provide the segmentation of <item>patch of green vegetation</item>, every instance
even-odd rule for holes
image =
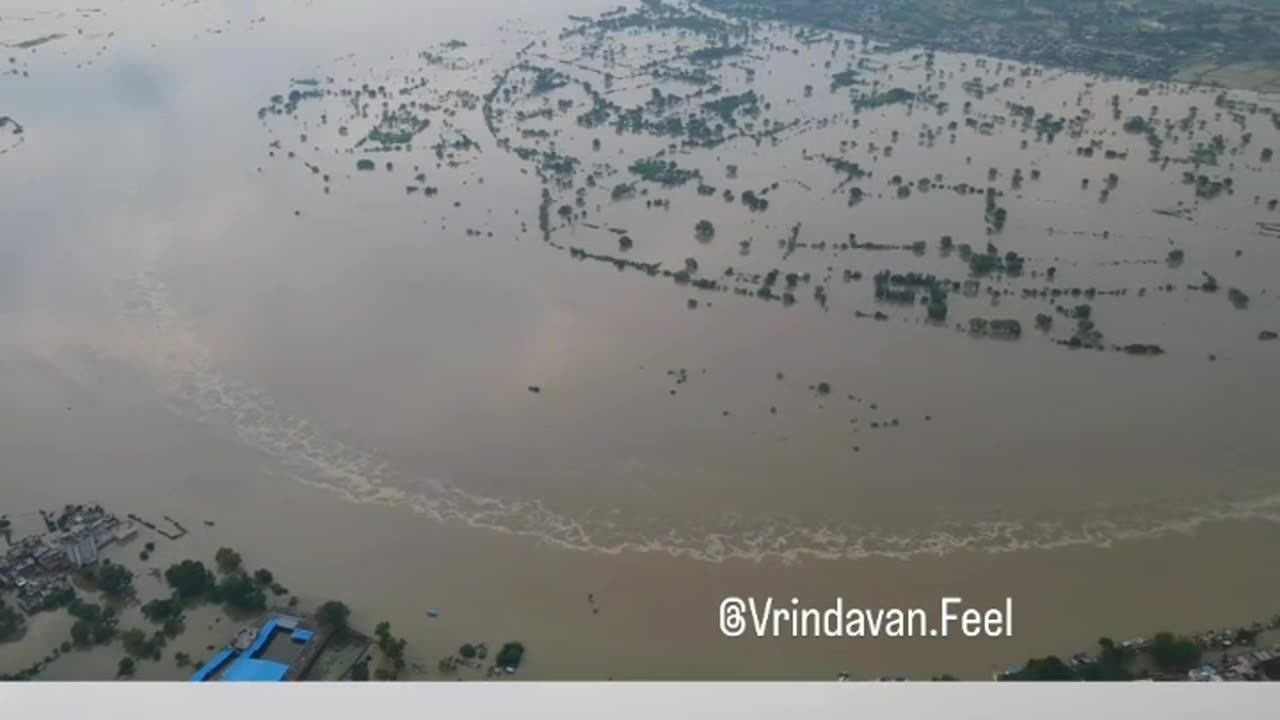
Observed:
[[[531,94],[544,94],[555,90],[565,86],[569,83],[569,79],[564,73],[548,68],[540,67],[534,69],[535,75],[531,88]]]
[[[215,563],[221,573],[232,573],[242,570],[243,560],[241,555],[233,549],[226,547],[220,547],[215,553]]]
[[[350,609],[346,604],[340,601],[331,600],[325,602],[317,608],[315,615],[316,619],[335,628],[340,631],[345,630],[349,627]]]
[[[969,331],[972,335],[982,337],[992,337],[1006,339],[1017,339],[1021,337],[1022,330],[1020,322],[1015,319],[988,319],[980,317],[974,317],[969,320]]]
[[[683,270],[677,273],[661,269],[661,263],[647,263],[590,252],[577,247],[569,247],[568,252],[571,258],[582,260],[593,260],[611,264],[620,270],[630,268],[639,270],[651,276],[664,275],[674,278],[679,282],[682,277],[686,283],[691,279],[688,272]],[[699,281],[695,280],[693,284],[699,287]]]
[[[1205,3],[1198,0],[1165,0],[1144,4],[1128,12],[1140,15],[1141,21],[1123,21],[1114,3],[1049,1],[1029,4],[1022,0],[983,0],[979,2],[955,2],[951,0],[705,0],[704,5],[721,12],[861,33],[898,42],[953,51],[978,53],[1092,72],[1165,80],[1194,65],[1254,62],[1259,57],[1273,57],[1280,47],[1280,9],[1273,0],[1240,0],[1230,3]]]
[[[305,100],[322,98],[327,94],[323,90],[316,88],[301,90],[294,88],[286,95],[277,94],[272,96],[268,105],[259,109],[258,115],[261,119],[268,114],[281,115],[290,115],[296,112],[298,105]]]
[[[545,241],[549,240],[551,231],[550,218],[550,210],[553,200],[550,192],[545,186],[542,190],[541,199],[539,206],[539,227]]]
[[[164,573],[164,577],[169,587],[183,600],[193,600],[207,595],[213,591],[217,582],[212,572],[205,567],[203,563],[189,559],[170,566]]]
[[[695,62],[704,63],[718,61],[731,57],[744,54],[746,49],[740,45],[718,45],[703,48],[693,51],[687,56],[690,61]]]
[[[736,114],[740,111],[748,115],[755,115],[759,113],[759,98],[753,90],[738,94],[724,96],[715,100],[703,103],[702,107],[709,112],[720,117],[723,122],[730,125],[737,125]]]
[[[842,188],[846,185],[854,180],[866,177],[868,173],[859,164],[840,157],[830,156],[824,156],[823,159],[834,171],[845,177],[837,188]]]
[[[723,37],[733,28],[729,22],[685,6],[678,6],[653,0],[647,0],[631,12],[609,11],[592,21],[581,17],[579,26],[564,32],[563,36],[616,33],[636,29],[659,31],[671,29],[684,31],[710,37]]]
[[[1214,166],[1218,165],[1218,152],[1211,146],[1202,144],[1198,144],[1192,151],[1187,160],[1190,163],[1199,165]]]
[[[379,680],[396,680],[405,667],[405,650],[408,642],[402,638],[395,637],[390,631],[390,622],[384,621],[378,624],[375,629],[376,644],[382,656],[382,660],[374,672],[374,677]]]
[[[984,216],[990,232],[998,232],[1002,231],[1007,221],[1007,210],[996,203],[997,194],[993,187],[986,190],[985,211]]]
[[[96,567],[89,569],[83,573],[84,579],[92,584],[100,591],[112,598],[121,598],[133,593],[133,573],[125,567],[117,563],[112,563],[104,559]]]
[[[675,161],[665,161],[654,159],[644,159],[635,161],[628,170],[645,181],[654,182],[666,186],[678,186],[701,177],[700,171],[679,168]]]
[[[166,634],[175,635],[180,632],[184,606],[191,603],[206,602],[218,603],[235,612],[248,613],[264,610],[267,604],[264,588],[274,585],[274,576],[267,570],[257,570],[252,577],[244,570],[242,558],[238,552],[226,547],[219,549],[215,555],[215,564],[222,576],[220,580],[202,562],[188,559],[175,564],[166,569],[163,576],[172,593],[171,598],[148,601],[142,608],[143,615],[152,622],[163,624]]]
[[[514,148],[513,153],[523,160],[536,163],[541,174],[548,177],[573,175],[579,164],[579,160],[574,157],[560,154],[550,151],[541,151],[534,148],[521,146]]]
[[[0,597],[0,643],[10,642],[20,636],[25,626],[22,614],[8,604]]]
[[[499,667],[508,668],[518,668],[522,662],[525,654],[525,648],[521,642],[507,642],[502,645],[495,658],[495,665]]]
[[[1229,178],[1214,178],[1201,174],[1194,177],[1193,183],[1195,190],[1195,195],[1200,198],[1205,199],[1213,199],[1225,193],[1229,193],[1233,187],[1233,181]],[[1186,174],[1184,174],[1184,183],[1186,180]]]
[[[116,637],[118,620],[114,611],[94,603],[90,603],[74,598],[68,605],[68,611],[75,620],[70,631],[70,640],[75,647],[82,648],[108,644]]]
[[[1244,309],[1249,305],[1250,299],[1248,295],[1237,288],[1229,288],[1227,296],[1232,305],[1238,309]]]
[[[836,73],[832,75],[830,86],[833,91],[841,88],[853,86],[860,83],[860,73],[854,69],[847,69]]]
[[[1179,637],[1167,632],[1156,633],[1153,638],[1148,652],[1157,668],[1167,672],[1174,672],[1183,673],[1199,665],[1202,652],[1200,646],[1191,638]]]
[[[1036,120],[1035,129],[1038,136],[1042,136],[1051,141],[1065,128],[1066,122],[1066,118],[1056,117],[1050,113],[1046,113]]]
[[[967,263],[971,274],[979,277],[997,273],[1005,273],[1011,275],[1018,275],[1022,273],[1025,261],[1020,255],[1013,251],[1008,251],[1002,257],[993,247],[989,247],[987,253],[979,253],[971,251],[965,251],[962,245],[961,259]]]
[[[1131,116],[1123,123],[1123,129],[1132,134],[1144,134],[1152,127],[1151,123],[1145,118],[1140,116]]]
[[[357,143],[357,147],[367,142],[386,148],[408,145],[412,142],[414,137],[430,126],[430,118],[420,117],[406,107],[402,107],[392,111],[384,111],[375,127],[371,129],[366,138]]]
[[[1104,637],[1099,640],[1100,653],[1091,662],[1073,666],[1069,666],[1055,656],[1029,660],[1020,671],[1009,676],[1009,680],[1046,681],[1057,680],[1118,681],[1132,680],[1135,676],[1131,668],[1136,655],[1134,651],[1115,643],[1109,638]]]
[[[758,211],[762,212],[768,209],[769,205],[769,201],[752,190],[747,190],[742,193],[740,197],[742,203],[753,211]]]
[[[634,183],[618,183],[611,191],[611,198],[616,201],[628,198],[634,196],[636,191]]]
[[[159,624],[166,623],[172,620],[180,620],[183,616],[185,609],[181,599],[177,597],[154,599],[142,605],[141,610],[144,617],[153,623]]]
[[[124,649],[132,658],[159,660],[167,640],[163,634],[159,633],[148,634],[140,628],[131,628],[120,633],[120,638]]]
[[[1122,347],[1123,352],[1131,355],[1150,356],[1162,355],[1166,352],[1161,346],[1153,344],[1131,343]]]
[[[18,49],[30,49],[46,43],[51,42],[66,37],[64,33],[52,33],[11,44],[11,47]]]
[[[227,575],[218,583],[214,597],[229,609],[241,613],[247,613],[258,612],[266,609],[266,596],[261,586],[245,573],[238,570]]]
[[[896,87],[883,92],[866,94],[860,96],[854,100],[854,109],[870,109],[900,103],[913,102],[917,97],[916,93],[901,87]]]

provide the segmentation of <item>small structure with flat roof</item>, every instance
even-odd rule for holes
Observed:
[[[307,628],[302,620],[292,615],[273,613],[258,628],[244,628],[236,635],[231,644],[203,666],[192,677],[193,682],[225,681],[236,682],[279,682],[287,679],[300,677],[307,669],[301,665],[313,662],[319,648],[309,646],[318,643],[315,632]]]

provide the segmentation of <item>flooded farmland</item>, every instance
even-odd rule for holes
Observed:
[[[132,2],[100,10],[5,9],[0,87],[0,458],[0,513],[15,517],[88,500],[146,516],[174,515],[196,529],[157,556],[171,562],[227,544],[277,570],[304,599],[344,597],[367,625],[390,617],[423,667],[481,632],[523,637],[531,649],[527,675],[538,678],[829,677],[838,670],[979,676],[1030,654],[1074,650],[1100,634],[1139,635],[1169,625],[1216,625],[1274,612],[1275,580],[1253,575],[1280,534],[1280,485],[1274,458],[1278,308],[1280,97],[1256,93],[1085,75],[1011,60],[892,46],[874,38],[740,19],[681,4],[473,3],[464,11],[397,2],[372,9],[318,1],[218,5]],[[925,604],[942,593],[1017,598],[1022,612],[1016,637],[999,641],[759,641],[749,654],[711,624],[720,597],[755,592]],[[0,665],[29,663],[62,628],[50,613],[19,642],[0,646]],[[49,678],[109,675],[118,652],[72,654],[48,667]],[[168,661],[141,665],[139,677],[183,678]]]

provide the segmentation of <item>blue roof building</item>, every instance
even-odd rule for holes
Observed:
[[[299,619],[287,616],[274,616],[261,626],[250,646],[240,653],[233,647],[226,647],[192,676],[192,682],[205,682],[213,680],[237,682],[278,682],[284,680],[290,668],[288,663],[261,658],[271,645],[273,639],[279,634],[290,630],[289,640],[300,649],[314,640],[314,632],[298,627]]]

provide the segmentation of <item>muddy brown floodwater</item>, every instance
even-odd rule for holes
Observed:
[[[178,517],[193,534],[157,549],[154,567],[230,545],[310,602],[345,598],[363,627],[388,618],[428,673],[462,642],[523,640],[528,678],[831,678],[835,673],[984,676],[1030,655],[1086,649],[1100,634],[1124,637],[1256,620],[1280,610],[1280,579],[1264,570],[1280,536],[1280,484],[1274,456],[1279,344],[1258,337],[1279,327],[1277,168],[1261,151],[1280,146],[1280,97],[1093,77],[992,59],[878,47],[859,38],[712,18],[666,24],[587,23],[616,2],[354,3],[280,0],[252,6],[129,2],[92,12],[34,4],[4,10],[3,41],[50,40],[1,53],[0,114],[20,121],[22,143],[0,125],[0,514],[20,518],[68,503],[97,502],[118,513]],[[720,637],[715,610],[729,594],[933,608],[944,594],[991,603],[1012,595],[1018,612],[1012,639],[751,640]],[[27,665],[65,638],[70,620],[47,612],[30,619],[24,639],[0,647],[0,671]],[[931,274],[947,319],[929,321],[927,289],[903,303],[877,296],[876,272]],[[40,677],[86,679],[113,676],[119,646],[61,657]],[[228,622],[207,608],[169,648],[199,657],[229,636]],[[699,173],[687,184],[647,182],[632,168],[654,158]],[[1018,319],[1019,340],[976,336],[970,318]],[[979,273],[964,259],[990,245],[1003,270]],[[139,678],[182,679],[169,660],[140,664]],[[724,42],[746,49],[705,63],[687,53]],[[748,189],[768,197],[768,210],[751,211],[738,198]],[[1150,119],[1155,141],[1123,127],[1132,116]],[[867,102],[896,87],[915,94],[913,102]],[[379,153],[379,139],[408,127],[416,135]],[[654,123],[616,131],[629,107]],[[704,104],[725,96],[757,105],[742,111]],[[1008,219],[992,229],[986,190]],[[1159,345],[1159,356],[1119,351],[1128,344]],[[683,143],[711,113],[703,145]],[[698,219],[713,223],[713,237],[695,237]],[[1093,327],[1069,315],[1087,303]],[[1073,334],[1100,349],[1069,349]]]

